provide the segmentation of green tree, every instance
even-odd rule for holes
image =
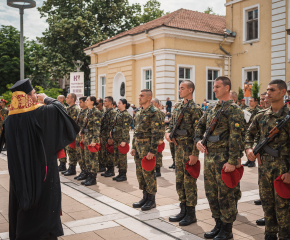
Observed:
[[[62,94],[62,89],[58,88],[48,88],[44,89],[43,87],[39,86],[35,86],[35,88],[38,94],[39,93],[44,93],[48,96],[55,99],[60,95]]]
[[[244,98],[244,94],[243,90],[239,87],[238,100],[239,101],[243,99]]]
[[[145,23],[151,21],[164,15],[164,10],[160,10],[161,3],[156,0],[150,0],[143,6],[144,8],[143,13],[141,17],[141,23]]]
[[[251,96],[257,99],[258,99],[259,102],[260,100],[259,93],[261,85],[261,84],[259,85],[257,81],[254,81],[251,91]]]
[[[11,102],[12,95],[12,91],[10,89],[13,85],[13,83],[9,83],[11,84],[7,84],[6,86],[6,90],[5,93],[4,91],[2,95],[5,100],[7,101],[7,105],[9,105]]]
[[[211,14],[215,15],[214,11],[213,13],[213,8],[209,7],[203,12],[207,14]]]

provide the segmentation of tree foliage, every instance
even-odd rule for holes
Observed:
[[[260,97],[259,98],[259,93],[261,85],[261,84],[259,85],[257,81],[254,81],[253,86],[252,84],[251,95],[253,97],[259,101]]]
[[[243,90],[239,87],[238,100],[239,101],[243,99],[244,98],[244,94]]]
[[[12,95],[12,91],[10,89],[13,85],[13,83],[9,83],[11,84],[7,84],[6,86],[6,90],[7,91],[3,92],[2,97],[3,98],[7,101],[7,105],[9,105],[11,102]]]
[[[62,89],[58,88],[50,88],[44,89],[43,87],[39,86],[35,86],[35,89],[39,95],[39,93],[44,93],[49,97],[56,99],[58,96],[62,94]]]

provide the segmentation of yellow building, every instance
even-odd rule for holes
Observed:
[[[286,10],[289,5],[289,1],[283,0],[227,0],[225,5],[227,9],[226,17],[211,15],[183,9],[179,10],[115,36],[85,49],[85,53],[91,57],[91,94],[101,97],[108,95],[113,96],[115,100],[126,98],[131,103],[138,105],[138,96],[141,89],[151,88],[153,95],[165,103],[167,96],[174,102],[179,100],[178,90],[179,84],[182,80],[188,79],[194,82],[196,87],[194,98],[197,103],[202,103],[205,98],[211,102],[215,100],[213,92],[213,82],[216,77],[222,75],[231,77],[233,84],[232,89],[237,92],[247,78],[251,81],[256,79],[262,86],[262,91],[266,90],[267,84],[271,79],[278,78],[285,80],[286,70],[286,51],[288,44],[286,29]],[[288,57],[290,62],[290,53]]]

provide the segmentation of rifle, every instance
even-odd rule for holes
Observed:
[[[278,134],[280,131],[289,120],[290,118],[290,111],[289,111],[285,118],[276,125],[271,131],[267,133],[263,139],[257,144],[253,151],[253,152],[255,156],[259,153],[261,154],[264,152],[265,152],[274,157],[279,157],[279,150],[272,149],[272,148],[268,146],[268,143],[272,141]]]
[[[218,110],[216,114],[210,123],[209,126],[206,131],[204,137],[201,142],[203,146],[206,146],[208,140],[210,136],[210,133],[213,132],[216,126],[218,120],[221,114],[225,109],[223,109],[223,107],[225,103],[225,101],[222,101],[221,107],[220,110]]]
[[[169,136],[170,139],[174,144],[176,146],[178,145],[175,138],[177,137],[175,136],[186,136],[187,134],[187,130],[182,130],[178,129],[184,116],[184,114],[189,105],[189,99],[187,99],[187,103],[184,108],[183,108],[179,114],[177,119]]]

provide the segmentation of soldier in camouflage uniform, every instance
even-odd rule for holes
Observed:
[[[132,120],[131,116],[127,110],[130,106],[126,99],[120,99],[118,103],[118,108],[119,110],[116,117],[113,130],[112,129],[111,135],[114,141],[115,151],[115,158],[118,162],[119,171],[119,175],[117,177],[112,178],[118,182],[125,181],[127,180],[126,174],[127,172],[127,154],[123,154],[119,152],[118,147],[120,145],[124,148],[125,144],[130,142],[130,133],[129,135],[130,125]]]
[[[160,119],[160,122],[162,122],[162,127],[161,127],[159,144],[162,144],[164,139],[165,129],[165,113],[159,109],[160,102],[159,101],[157,98],[153,98],[151,101],[152,105],[157,108],[157,113]],[[160,177],[161,175],[160,169],[162,165],[162,160],[163,156],[162,152],[157,152],[155,156],[156,158],[156,177]]]
[[[67,158],[67,154],[65,150],[64,149],[65,155],[65,157],[60,159],[59,160],[60,164],[58,168],[58,171],[62,172],[63,171],[67,170],[66,168]],[[65,99],[65,96],[63,95],[59,95],[57,98],[57,100],[61,103],[62,103],[63,106],[66,111],[67,107],[64,103]]]
[[[76,173],[76,167],[78,158],[77,149],[75,148],[73,149],[68,145],[66,148],[69,158],[69,168],[65,172],[61,172],[66,176],[75,175]],[[73,93],[71,93],[67,95],[66,101],[69,106],[67,108],[67,114],[75,121],[77,121],[77,118],[80,110],[78,106],[75,103],[77,98],[75,94]]]
[[[245,101],[243,98],[241,101],[241,105],[240,106],[242,110],[246,109],[248,107],[245,103]]]
[[[175,148],[174,143],[169,143],[171,155],[173,160],[173,164],[170,166],[168,167],[174,169],[175,169]]]
[[[143,199],[138,202],[133,204],[133,208],[139,208],[143,211],[149,210],[156,207],[155,196],[157,190],[157,186],[155,172],[155,168],[151,171],[147,171],[143,169],[141,165],[141,161],[145,156],[149,160],[153,159],[154,155],[156,155],[160,138],[160,133],[162,124],[158,115],[156,114],[157,110],[151,103],[152,95],[152,91],[147,89],[143,89],[139,95],[139,103],[143,106],[136,113],[134,120],[134,127],[135,125],[131,154],[134,158],[136,166],[136,173],[139,184],[139,189],[143,190]]]
[[[77,157],[79,165],[81,169],[81,173],[78,176],[74,177],[74,179],[79,180],[83,180],[87,178],[87,175],[85,161],[84,148],[83,150],[80,146],[80,143],[82,139],[82,138],[78,133],[76,140]],[[84,96],[84,97],[79,98],[79,105],[81,109],[77,118],[77,119],[76,123],[79,125],[80,129],[83,127],[85,118],[86,118],[88,110],[88,108],[86,105],[86,101],[87,97]]]
[[[290,239],[290,199],[283,199],[277,194],[274,188],[274,180],[283,173],[282,179],[285,184],[290,184],[290,162],[289,158],[290,132],[290,121],[282,128],[278,134],[268,145],[274,151],[278,151],[279,157],[275,157],[265,152],[261,156],[257,155],[259,164],[259,190],[266,224],[265,229],[265,239],[270,240],[277,240],[277,232],[280,240]],[[267,90],[267,95],[271,103],[271,107],[261,111],[255,116],[246,134],[245,146],[247,155],[250,161],[254,161],[256,157],[253,153],[253,149],[266,135],[273,128],[289,113],[289,109],[284,104],[283,100],[287,87],[285,81],[281,80],[272,80],[269,84]]]
[[[4,99],[0,99],[0,110],[1,108],[0,113],[0,135],[1,137],[2,130],[2,126],[5,120],[8,116],[9,111],[8,110],[5,105],[6,105],[7,101]],[[3,150],[6,150],[6,147],[4,147]]]
[[[102,150],[98,152],[99,166],[99,172],[105,172],[106,170],[105,164],[102,153],[104,152]],[[103,118],[104,113],[103,100],[102,98],[97,98],[97,103],[98,103],[97,108],[101,113]]]
[[[251,115],[251,116],[249,120],[250,121],[245,124],[245,128],[246,130],[248,129],[256,114],[261,110],[257,104],[257,99],[253,98],[255,97],[250,97],[249,100],[249,107],[244,110],[248,111]],[[254,167],[255,167],[255,161],[250,161],[248,160],[247,162],[243,164],[243,166]]]
[[[102,150],[101,148],[102,154],[102,164],[105,164],[106,169],[107,168],[106,172],[101,174],[101,176],[109,177],[114,176],[115,176],[114,170],[115,162],[115,158],[114,153],[109,153],[106,148],[106,144],[113,141],[110,137],[110,133],[112,129],[117,112],[113,108],[113,98],[110,96],[106,96],[104,102],[104,106],[106,107],[106,111],[103,115],[101,125],[101,142]]]
[[[96,184],[96,180],[98,169],[99,171],[98,153],[89,151],[88,147],[89,145],[93,147],[100,143],[100,135],[101,119],[102,115],[100,111],[96,108],[97,102],[96,98],[93,96],[89,96],[86,101],[86,105],[88,109],[86,116],[84,120],[84,124],[81,130],[82,140],[84,143],[85,166],[86,166],[85,174],[87,177],[85,181],[81,182],[82,185],[89,186]]]
[[[181,83],[179,93],[180,97],[184,99],[183,101],[176,104],[173,112],[172,119],[169,126],[166,130],[165,138],[171,143],[169,136],[178,118],[180,112],[186,107],[182,121],[178,128],[180,130],[186,130],[186,135],[182,136],[176,136],[175,157],[176,183],[176,188],[179,198],[181,210],[179,214],[173,217],[169,217],[169,221],[174,222],[179,222],[179,226],[186,226],[196,222],[195,207],[197,203],[197,190],[196,179],[191,176],[186,170],[185,165],[188,161],[190,165],[196,165],[198,158],[198,152],[194,144],[193,140],[195,133],[195,128],[203,113],[200,107],[194,103],[192,95],[195,89],[194,83],[187,80]]]
[[[232,230],[233,222],[236,220],[237,210],[235,195],[235,188],[229,188],[223,181],[221,177],[221,171],[225,166],[225,172],[233,172],[238,164],[238,160],[240,157],[241,148],[240,144],[242,141],[244,115],[242,111],[230,98],[230,94],[231,82],[229,78],[222,76],[216,79],[214,83],[214,92],[219,101],[215,106],[205,112],[201,119],[199,121],[196,130],[195,142],[197,142],[197,147],[201,152],[205,153],[204,168],[204,181],[206,194],[211,210],[213,218],[215,218],[216,224],[212,231],[205,233],[204,238],[214,238],[214,240],[225,240],[233,238]],[[210,123],[221,108],[222,101],[225,101],[222,114],[220,116],[214,130],[210,134],[212,137],[207,141],[207,145],[203,146],[201,140]]]

